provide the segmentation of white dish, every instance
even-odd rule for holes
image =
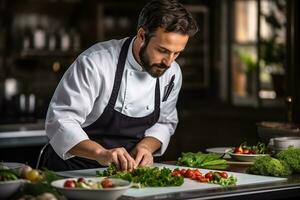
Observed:
[[[68,199],[75,199],[96,200],[114,200],[121,196],[124,193],[131,187],[131,183],[127,181],[120,179],[113,178],[109,178],[113,183],[113,184],[118,186],[111,188],[96,189],[74,188],[66,188],[63,186],[66,180],[77,180],[77,178],[65,178],[67,179],[62,179],[55,181],[54,181],[50,184],[57,189],[60,192]],[[98,181],[102,181],[105,177],[84,177],[85,180]]]
[[[0,199],[7,199],[14,195],[15,194],[20,190],[22,186],[26,181],[27,180],[19,179],[18,180],[2,181],[0,181]]]
[[[261,156],[269,156],[269,154],[238,154],[230,152],[227,153],[233,158],[233,159],[238,161],[253,162],[255,161],[255,159]]]
[[[213,153],[219,155],[221,157],[222,157],[232,149],[233,148],[227,147],[216,147],[212,148],[208,148],[207,147],[206,152],[211,153]]]
[[[0,162],[0,166],[3,166],[10,169],[18,169],[24,166],[26,164],[14,162]]]

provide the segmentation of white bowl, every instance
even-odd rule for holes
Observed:
[[[229,153],[229,154],[234,160],[248,162],[254,162],[256,158],[260,157],[261,156],[267,156],[270,154],[238,154],[230,152]]]
[[[51,185],[54,187],[66,197],[66,198],[71,199],[78,199],[83,200],[81,199],[90,200],[114,200],[121,196],[123,194],[131,187],[131,183],[125,180],[114,178],[109,178],[113,183],[113,184],[118,186],[111,188],[96,189],[74,188],[66,188],[65,189],[64,184],[66,180],[77,180],[77,178],[65,178],[67,179],[63,179],[52,182]],[[106,177],[93,177],[95,178],[87,177],[82,177],[86,180],[97,181],[101,181]]]
[[[289,146],[293,146],[295,148],[300,148],[300,137],[276,137],[278,138],[273,138],[274,148],[274,149],[276,152],[287,149]]]
[[[28,181],[21,179],[17,179],[19,180],[2,181],[0,181],[0,199],[7,199],[17,193],[21,188],[24,183]]]

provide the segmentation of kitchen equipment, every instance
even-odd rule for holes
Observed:
[[[299,124],[290,123],[286,122],[259,122],[261,123],[257,123],[257,130],[260,138],[262,142],[267,143],[268,143],[271,138],[282,137],[292,137],[290,136],[296,137],[300,136],[300,128]]]
[[[273,146],[276,153],[282,150],[284,150],[288,148],[289,146],[293,146],[295,148],[300,148],[300,137],[280,137],[276,138],[273,138],[273,145],[275,146]]]
[[[63,179],[52,182],[51,185],[54,187],[66,197],[69,199],[73,199],[98,200],[114,200],[121,196],[124,193],[131,187],[131,183],[127,181],[120,179],[114,178],[110,178],[110,179],[113,183],[113,185],[117,185],[116,187],[110,188],[93,189],[79,188],[68,188],[64,187],[64,184],[66,180],[72,180],[77,181],[77,177],[72,179],[68,178],[67,179]],[[104,178],[105,177],[100,177],[88,178],[84,177],[85,181],[101,182]]]

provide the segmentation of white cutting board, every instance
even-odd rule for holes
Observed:
[[[184,184],[180,186],[176,187],[150,187],[138,189],[134,187],[130,189],[123,195],[133,197],[144,197],[156,195],[160,194],[165,194],[179,192],[198,190],[201,190],[217,188],[221,188],[222,186],[215,184],[202,183],[185,178],[184,180]],[[228,172],[228,176],[233,175],[237,178],[237,186],[265,183],[282,181],[286,181],[286,178],[282,178],[265,176],[253,175],[241,173],[232,172]],[[60,175],[67,177],[91,177],[96,176],[96,171],[102,171],[107,168],[98,168],[96,169],[91,169],[71,171],[57,172]],[[161,168],[166,167],[170,169],[181,168],[189,168],[187,167],[181,167],[173,165],[169,165],[157,163],[153,165]],[[200,169],[201,173],[206,173],[213,170]]]

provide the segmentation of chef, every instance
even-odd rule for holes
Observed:
[[[197,26],[191,15],[183,6],[175,0],[153,0],[146,4],[139,15],[136,37],[130,37],[118,40],[113,40],[97,43],[82,53],[67,70],[57,87],[49,106],[46,119],[46,132],[50,141],[44,153],[43,167],[56,171],[95,168],[115,163],[122,170],[131,170],[139,166],[150,166],[153,162],[153,156],[162,155],[165,151],[178,122],[176,104],[182,81],[182,74],[179,66],[175,61],[179,54],[184,50],[189,38],[197,32]]]

